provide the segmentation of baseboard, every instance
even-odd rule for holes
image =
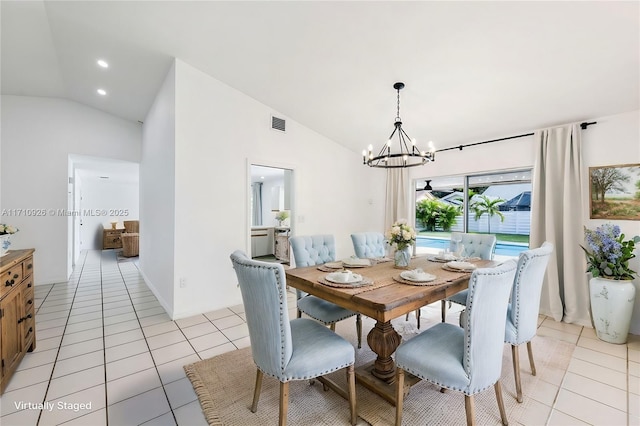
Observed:
[[[168,304],[160,295],[155,287],[151,281],[146,275],[143,270],[139,267],[139,263],[135,265],[142,276],[146,284],[152,292],[158,301],[172,320],[173,320],[173,307]]]

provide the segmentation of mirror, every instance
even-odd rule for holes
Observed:
[[[275,261],[288,264],[289,258],[289,246],[288,239],[290,232],[292,212],[291,207],[293,171],[289,169],[251,164],[251,195],[249,204],[251,221],[251,257],[264,261]]]

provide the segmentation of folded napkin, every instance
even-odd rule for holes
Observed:
[[[416,268],[416,269],[408,271],[403,272],[401,276],[407,279],[418,280],[428,280],[434,277],[433,275],[425,272],[420,268]]]
[[[477,267],[473,264],[469,262],[461,261],[451,261],[453,262],[448,262],[446,265],[451,268],[461,270],[471,270],[476,268]]]
[[[457,259],[457,258],[454,254],[450,253],[445,253],[447,254],[440,254],[436,256],[439,259],[444,260],[448,260],[452,261]]]
[[[351,257],[346,259],[341,260],[344,265],[366,266],[370,266],[372,262],[368,259],[361,259],[354,256]]]

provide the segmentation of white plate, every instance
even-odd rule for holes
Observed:
[[[436,276],[425,272],[418,274],[413,273],[413,271],[404,271],[400,273],[400,276],[404,279],[415,282],[427,282],[432,281],[436,279]]]
[[[328,281],[339,284],[353,284],[358,283],[362,281],[362,276],[358,274],[352,274],[351,279],[346,281],[342,278],[343,272],[334,272],[326,275],[325,278]]]
[[[445,263],[447,267],[463,271],[467,271],[472,270],[476,268],[476,265],[473,264],[469,262],[459,261],[452,261],[452,262]]]

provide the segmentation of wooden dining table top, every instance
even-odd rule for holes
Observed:
[[[431,260],[429,256],[419,256],[411,259],[409,269],[421,268],[425,272],[435,275],[436,279],[426,285],[415,285],[398,282],[399,276],[403,269],[395,269],[393,261],[377,263],[372,266],[358,268],[352,267],[347,268],[367,279],[373,281],[371,286],[335,287],[327,285],[324,278],[329,272],[325,266],[319,265],[285,270],[288,285],[382,322],[386,322],[426,305],[445,298],[467,288],[471,272],[454,271],[443,269],[445,264]],[[498,262],[487,260],[475,260],[471,262],[478,267],[494,267]]]

